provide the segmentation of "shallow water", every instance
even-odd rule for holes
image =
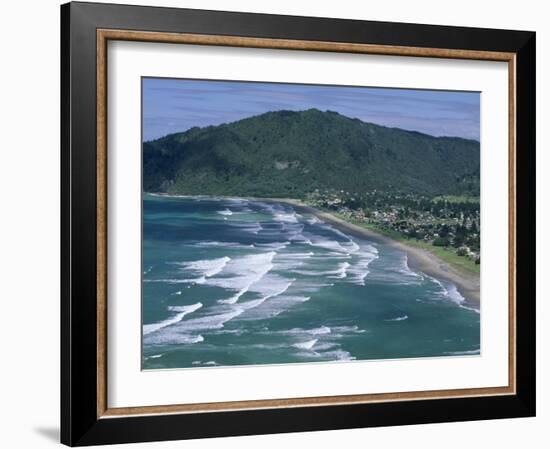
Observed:
[[[480,350],[480,316],[478,312],[461,306],[463,299],[453,285],[410,270],[404,253],[392,247],[351,236],[309,214],[297,213],[291,206],[238,199],[173,197],[145,195],[143,203],[143,281],[142,285],[143,345],[143,369],[357,360],[464,355],[477,355]]]

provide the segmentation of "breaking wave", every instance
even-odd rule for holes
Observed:
[[[198,303],[188,306],[169,307],[167,310],[177,312],[176,315],[163,321],[156,323],[143,325],[143,335],[147,335],[151,333],[155,332],[161,329],[175,324],[179,322],[187,315],[199,309],[203,306],[202,303]]]

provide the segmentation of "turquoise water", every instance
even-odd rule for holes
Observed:
[[[480,352],[480,314],[461,305],[463,299],[454,286],[409,269],[405,253],[386,245],[352,237],[311,215],[298,213],[291,206],[239,199],[164,197],[145,194],[143,204],[143,278],[142,287],[143,351],[142,367],[146,369],[380,359],[416,357],[475,355]]]

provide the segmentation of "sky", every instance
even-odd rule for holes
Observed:
[[[143,138],[145,142],[171,133],[182,132],[192,127],[201,127],[231,122],[270,111],[281,110],[304,110],[312,108],[335,111],[346,116],[381,125],[417,131],[436,136],[455,136],[480,140],[480,93],[469,92],[357,87],[227,81],[143,78]]]

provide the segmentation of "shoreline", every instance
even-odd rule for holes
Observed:
[[[391,246],[406,253],[409,266],[412,270],[420,271],[432,277],[453,283],[464,298],[464,306],[475,308],[478,312],[480,308],[480,280],[478,275],[460,271],[426,250],[408,245],[403,242],[393,239],[361,226],[346,221],[329,213],[303,203],[299,200],[282,198],[249,198],[253,200],[286,204],[304,212],[309,213],[355,236]]]
[[[480,276],[457,269],[430,252],[424,249],[408,245],[404,242],[396,240],[366,228],[344,220],[329,213],[308,205],[297,199],[225,196],[216,195],[217,198],[240,198],[255,201],[287,204],[299,211],[312,214],[318,218],[333,225],[343,231],[360,238],[364,238],[377,243],[385,244],[404,252],[407,256],[407,261],[411,269],[422,272],[436,279],[453,283],[464,299],[463,305],[480,311]],[[172,195],[164,193],[144,192],[154,195],[172,197],[199,197],[196,195]]]

